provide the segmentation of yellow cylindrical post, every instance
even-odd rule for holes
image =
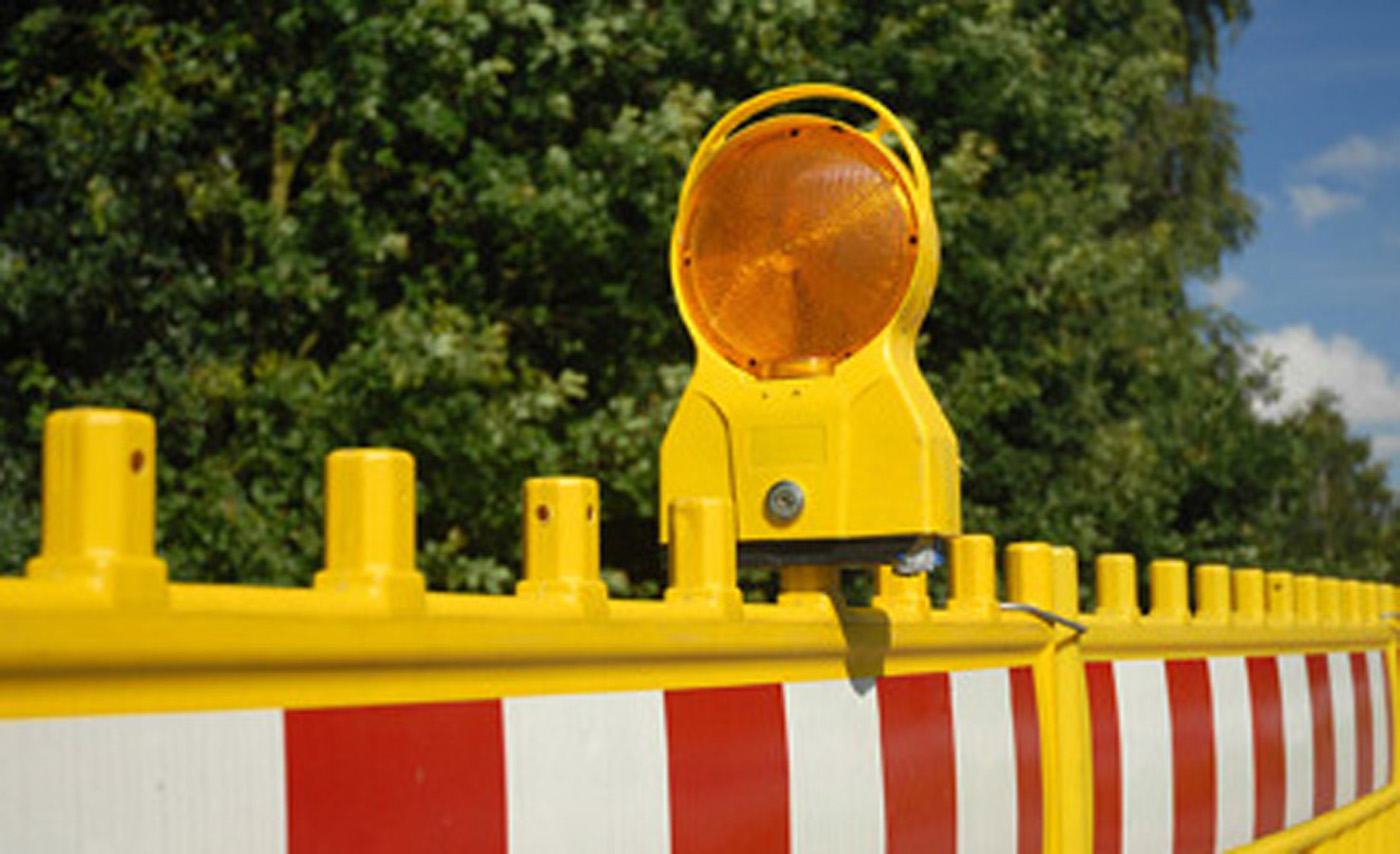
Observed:
[[[1361,582],[1354,579],[1348,579],[1341,582],[1341,618],[1343,623],[1349,625],[1357,625],[1362,621],[1361,608]]]
[[[1310,575],[1294,576],[1295,616],[1297,623],[1308,625],[1316,625],[1320,620],[1319,603],[1319,592],[1318,577]]]
[[[1319,621],[1326,625],[1334,625],[1340,623],[1342,611],[1341,600],[1341,580],[1333,577],[1319,579]]]
[[[73,409],[52,413],[45,422],[42,488],[41,552],[26,565],[28,578],[69,586],[77,596],[97,594],[121,605],[161,605],[168,597],[166,564],[155,555],[155,422],[148,416],[137,412],[105,409]]]
[[[1092,818],[1091,732],[1081,644],[1064,642],[1046,650],[1052,662],[1047,679],[1041,678],[1037,687],[1047,699],[1042,712],[1042,724],[1053,736],[1044,744],[1051,791],[1056,792],[1059,805],[1047,817],[1047,849],[1062,851],[1086,851],[1090,849]],[[1078,566],[1075,550],[1067,547],[1051,547],[1050,554],[1052,611],[1062,616],[1077,620],[1080,612]]]
[[[1266,574],[1266,608],[1268,622],[1273,625],[1288,625],[1294,623],[1294,587],[1292,573],[1285,571],[1273,571]]]
[[[576,477],[549,477],[527,479],[524,488],[524,577],[515,589],[519,598],[560,600],[581,605],[586,612],[597,614],[606,608],[607,590],[599,575],[600,537],[598,486],[594,479]]]
[[[370,572],[382,574],[413,569],[415,564],[415,466],[412,456],[402,450],[377,449],[342,449],[329,454],[326,464],[326,569],[331,572]]]
[[[325,568],[315,576],[314,586],[317,591],[363,598],[365,602],[397,612],[422,610],[425,600],[425,580],[416,567],[415,537],[416,533],[415,466],[413,456],[401,450],[385,448],[337,449],[327,457],[325,480]]]
[[[1370,623],[1377,621],[1380,615],[1379,600],[1379,585],[1374,582],[1362,582],[1360,591],[1361,601],[1361,617],[1363,622]]]
[[[669,507],[671,539],[668,550],[670,584],[665,594],[666,601],[679,604],[699,605],[717,610],[726,616],[737,617],[742,614],[742,596],[737,586],[736,553],[737,547],[732,504],[726,499],[715,497],[688,497],[674,499]]]
[[[1010,601],[1028,604],[1047,609],[1053,609],[1053,589],[1050,546],[1044,543],[1013,543],[1006,549],[1006,562],[1008,597]]]
[[[1078,565],[1075,549],[1068,547],[1059,546],[1051,548],[1052,584],[1052,604],[1055,612],[1072,619],[1077,618],[1080,612]]]
[[[813,608],[825,611],[844,607],[845,601],[841,586],[840,567],[819,565],[792,565],[780,567],[780,590],[777,602],[782,606]]]
[[[995,555],[994,539],[985,535],[967,535],[954,538],[951,542],[950,557],[950,593],[947,610],[952,614],[983,619],[993,619],[997,614]]]
[[[1185,623],[1189,618],[1188,585],[1188,569],[1185,561],[1174,559],[1160,559],[1150,562],[1149,573],[1152,601],[1149,617],[1154,621],[1164,623]]]
[[[1232,589],[1234,601],[1234,622],[1241,625],[1258,625],[1263,623],[1265,614],[1264,571],[1257,568],[1243,568],[1232,573]]]
[[[925,574],[906,576],[896,573],[891,565],[881,565],[877,571],[877,591],[872,600],[872,606],[886,610],[892,617],[921,618],[928,616],[931,605],[928,593],[928,580]]]
[[[1097,589],[1096,616],[1117,621],[1134,621],[1140,616],[1137,584],[1136,561],[1132,555],[1122,554],[1105,554],[1098,557],[1095,564]]]
[[[1227,624],[1230,620],[1231,601],[1230,580],[1230,572],[1227,566],[1219,564],[1204,564],[1196,567],[1195,574],[1196,596],[1196,618],[1199,623],[1215,625]]]

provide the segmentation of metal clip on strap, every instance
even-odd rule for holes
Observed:
[[[1014,602],[1004,602],[999,604],[1002,611],[1009,611],[1027,613],[1049,624],[1064,626],[1079,635],[1088,631],[1088,625],[1072,620],[1048,610],[1030,604]]]

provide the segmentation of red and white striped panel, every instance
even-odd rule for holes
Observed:
[[[1339,808],[1390,783],[1392,716],[1384,654],[1376,651],[1268,657],[1097,662],[1087,665],[1094,768],[1095,854],[1193,854],[1225,851]]]
[[[0,852],[63,854],[100,850],[114,854],[229,854],[438,851],[597,854],[787,854],[946,852],[950,854],[1031,854],[1042,850],[1042,775],[1035,692],[1028,667],[881,678],[710,689],[513,698],[507,700],[341,709],[121,716],[0,722]]]

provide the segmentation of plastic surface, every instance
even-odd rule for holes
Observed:
[[[763,94],[733,109],[714,126],[697,151],[686,179],[671,248],[671,267],[678,306],[697,347],[696,368],[662,442],[661,505],[683,498],[719,498],[732,506],[739,539],[747,545],[956,535],[961,529],[957,440],[922,375],[913,347],[935,287],[939,247],[925,164],[909,133],[888,109],[866,96],[840,86],[793,86]],[[785,481],[798,485],[805,497],[802,513],[792,520],[766,513],[768,491]],[[816,112],[833,103],[856,107],[872,117],[867,130]],[[660,539],[670,542],[669,519],[662,513]]]
[[[957,536],[948,551],[952,600],[935,608],[923,582],[882,568],[872,608],[843,603],[834,568],[791,567],[777,604],[743,604],[734,580],[735,531],[729,506],[718,498],[674,501],[671,582],[663,601],[612,601],[599,578],[596,482],[580,478],[537,478],[523,490],[525,574],[514,597],[424,594],[413,551],[412,457],[390,449],[341,450],[328,458],[326,564],[311,590],[170,584],[154,551],[154,488],[132,480],[132,450],[154,451],[154,424],[136,413],[77,411],[55,414],[45,451],[44,550],[23,579],[0,579],[0,748],[14,760],[0,771],[0,849],[63,850],[67,839],[101,839],[114,853],[178,851],[204,835],[238,851],[311,851],[345,838],[364,851],[434,851],[447,828],[468,829],[518,847],[604,840],[606,850],[649,852],[664,838],[725,839],[726,819],[798,838],[843,839],[863,851],[883,837],[925,846],[962,840],[985,849],[1057,852],[1188,850],[1391,852],[1397,832],[1396,623],[1382,618],[1400,605],[1395,587],[1212,565],[1196,568],[1197,608],[1185,601],[1188,567],[1175,559],[1152,563],[1149,613],[1138,605],[1136,561],[1123,554],[1099,558],[1097,608],[1081,615],[1074,552],[1037,543],[1012,544],[1004,553],[1006,598],[1086,624],[1084,633],[999,608],[996,546],[988,536]],[[1252,788],[1217,782],[1259,763]],[[180,810],[165,818],[162,791],[180,800]],[[1251,693],[1242,680],[1256,671],[1269,678]],[[1252,715],[1257,738],[1238,735]]]
[[[786,116],[752,125],[731,139],[698,177],[686,219],[677,225],[681,256],[677,288],[698,331],[726,360],[760,378],[824,373],[866,345],[894,318],[910,285],[919,249],[918,224],[910,191],[885,148],[842,123],[813,116]]]

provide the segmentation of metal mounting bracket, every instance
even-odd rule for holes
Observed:
[[[1004,611],[1027,613],[1049,624],[1062,626],[1074,631],[1076,635],[1085,634],[1088,630],[1088,626],[1037,606],[1016,602],[1001,602],[1000,609]]]

